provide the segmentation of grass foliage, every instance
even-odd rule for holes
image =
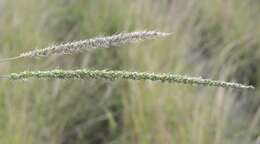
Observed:
[[[26,58],[0,64],[1,74],[7,74],[11,72],[28,71],[31,76],[39,71],[61,69],[70,74],[76,72],[69,69],[77,69],[86,68],[85,72],[104,72],[108,78],[107,72],[117,72],[112,70],[147,71],[161,74],[166,72],[173,73],[178,73],[215,79],[223,81],[232,81],[255,86],[255,91],[215,88],[209,88],[157,83],[138,81],[111,81],[91,79],[85,80],[62,80],[54,79],[46,81],[33,80],[19,81],[0,80],[0,143],[7,144],[41,144],[50,143],[54,144],[117,143],[130,144],[135,143],[142,144],[155,143],[204,144],[212,143],[245,144],[256,144],[260,138],[260,100],[259,93],[260,71],[259,67],[260,55],[259,0],[232,0],[228,1],[220,0],[164,0],[160,1],[148,0],[135,1],[131,0],[115,0],[111,1],[99,0],[0,0],[0,59],[26,52],[30,52],[32,48],[42,48],[54,42],[62,44],[93,37],[99,34],[103,36],[136,30],[153,29],[175,33],[170,37],[137,44],[127,49],[128,45],[120,45],[121,49],[99,49],[85,53],[77,53],[73,55],[57,56],[50,56],[43,59]],[[28,73],[18,73],[11,76],[21,76]],[[91,69],[109,69],[106,71],[96,71]],[[124,75],[119,71],[119,79]]]

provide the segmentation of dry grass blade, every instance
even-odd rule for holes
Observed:
[[[115,80],[119,79],[132,80],[147,80],[165,82],[174,83],[178,83],[191,85],[195,85],[212,86],[229,88],[250,89],[254,89],[254,87],[237,83],[221,81],[212,80],[208,79],[204,79],[196,77],[189,77],[180,75],[168,74],[164,74],[166,73],[159,74],[143,72],[136,72],[122,71],[94,70],[81,69],[77,70],[61,70],[39,71],[27,71],[19,73],[13,73],[9,75],[2,76],[2,78],[6,78],[11,80],[15,80],[33,78],[45,78],[50,79],[54,78],[61,79],[97,79],[101,78],[102,79]]]

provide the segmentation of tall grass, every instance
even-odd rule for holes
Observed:
[[[163,31],[176,31],[175,35],[170,38],[132,46],[135,48],[98,50],[87,53],[48,58],[35,61],[28,59],[0,64],[1,74],[26,70],[67,69],[78,69],[83,67],[97,69],[126,69],[140,71],[152,71],[158,73],[183,73],[196,76],[211,77],[215,79],[234,81],[259,87],[259,69],[257,65],[259,61],[259,19],[257,15],[259,11],[259,2],[253,0],[245,1],[241,0],[221,1],[194,0],[188,1],[179,0],[175,1],[159,1],[145,0],[141,1],[123,0],[104,1],[94,0],[56,1],[48,0],[44,1],[26,0],[6,0],[1,18],[0,55],[1,59],[26,51],[36,46],[41,48],[53,42],[64,42],[92,37],[101,32],[105,35],[109,35],[123,31],[132,31],[138,29],[159,29]],[[85,81],[61,80],[41,81],[7,81],[1,79],[0,104],[0,143],[24,144],[43,143],[55,143],[59,144],[74,143],[176,143],[184,144],[193,143],[202,144],[206,143],[255,144],[259,136],[259,91],[257,87],[255,91],[237,91],[232,89],[214,88],[203,88],[146,82],[89,80]]]

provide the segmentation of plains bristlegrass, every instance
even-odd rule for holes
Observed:
[[[90,39],[73,42],[64,44],[57,45],[53,45],[49,47],[42,49],[36,50],[21,54],[21,57],[38,57],[54,55],[71,54],[79,52],[85,50],[89,50],[97,48],[106,48],[119,46],[123,44],[125,44],[137,42],[143,40],[150,39],[154,39],[160,37],[170,35],[167,33],[165,33],[153,31],[142,31],[142,32],[122,33],[119,34],[106,37],[101,37]]]
[[[23,53],[19,56],[24,57],[40,57],[54,55],[72,54],[75,53],[85,50],[89,50],[97,48],[107,48],[121,45],[125,44],[134,43],[143,40],[149,39],[153,39],[169,35],[169,33],[165,33],[154,31],[140,31],[142,32],[122,33],[106,37],[101,37],[89,39],[63,44],[57,45],[53,45],[43,49],[37,49],[29,52]]]
[[[229,88],[255,89],[254,87],[241,84],[237,83],[204,79],[196,77],[190,77],[178,75],[168,74],[159,74],[143,72],[116,71],[98,70],[92,70],[80,69],[78,70],[61,70],[39,71],[27,71],[19,73],[13,73],[9,75],[0,75],[0,78],[6,78],[12,80],[24,79],[33,78],[48,78],[71,79],[84,79],[89,78],[96,79],[100,78],[112,80],[122,79],[133,80],[146,80],[166,82],[173,83],[179,83],[193,85],[213,86]],[[29,52],[23,53],[17,57],[7,59],[0,61],[1,62],[12,60],[25,57],[44,57],[52,55],[58,55],[71,54],[80,52],[84,50],[91,50],[97,48],[106,48],[119,46],[125,44],[134,43],[143,40],[150,39],[154,39],[160,37],[169,35],[169,33],[165,33],[154,31],[143,31],[141,32],[123,33],[106,37],[101,37],[90,39],[73,42],[64,44],[57,45],[53,45],[43,49],[37,49]]]
[[[203,79],[199,77],[189,77],[180,75],[168,74],[164,74],[166,73],[159,74],[143,72],[132,72],[126,71],[98,70],[94,70],[81,69],[77,70],[61,70],[39,71],[27,71],[19,73],[13,73],[9,75],[1,76],[0,77],[2,78],[6,78],[11,80],[15,80],[32,78],[36,78],[41,79],[39,78],[52,79],[52,78],[59,79],[97,79],[102,78],[100,79],[116,80],[120,79],[133,80],[147,80],[165,82],[172,83],[176,83],[192,85],[214,86],[219,87],[231,88],[250,89],[254,89],[254,87],[237,83],[229,82],[219,81],[208,79]]]
[[[58,55],[71,54],[80,52],[84,50],[89,50],[97,48],[105,48],[116,47],[125,44],[136,43],[136,42],[148,39],[153,39],[169,35],[169,33],[166,33],[154,31],[139,31],[141,32],[122,33],[115,35],[104,37],[100,37],[89,39],[72,42],[63,44],[56,45],[52,45],[43,49],[38,49],[20,54],[18,57],[5,59],[6,60],[1,60],[0,62],[3,62],[20,58],[27,57],[44,57],[54,55]]]

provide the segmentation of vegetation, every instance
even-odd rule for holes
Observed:
[[[61,70],[39,71],[27,71],[19,73],[13,73],[9,75],[0,76],[2,77],[0,78],[5,78],[11,80],[15,80],[33,78],[39,78],[37,79],[45,78],[50,79],[54,78],[61,79],[85,79],[89,78],[96,79],[103,78],[101,79],[114,80],[122,79],[131,80],[146,80],[157,81],[173,83],[177,83],[193,85],[195,84],[199,85],[210,86],[224,87],[229,88],[229,87],[233,88],[250,89],[254,89],[254,87],[252,86],[248,86],[236,83],[226,82],[222,81],[218,81],[207,79],[198,78],[194,77],[190,77],[178,75],[168,74],[159,74],[144,72],[137,72],[121,71],[95,70],[80,69],[76,70]]]
[[[246,144],[256,144],[260,139],[260,101],[258,88],[260,76],[258,64],[260,60],[260,32],[259,23],[260,3],[256,0],[237,0],[223,1],[215,0],[211,1],[205,0],[164,0],[160,1],[148,0],[137,1],[129,0],[115,0],[111,1],[93,0],[61,0],[57,1],[49,0],[5,0],[0,11],[0,59],[17,55],[35,47],[43,47],[55,42],[75,41],[93,37],[97,35],[110,35],[124,31],[151,29],[175,33],[171,37],[133,45],[129,48],[115,49],[105,49],[63,56],[52,56],[42,59],[28,58],[10,62],[0,63],[1,75],[12,72],[27,71],[26,73],[11,74],[12,78],[27,76],[35,76],[35,70],[43,73],[50,69],[79,69],[86,68],[85,72],[122,72],[114,70],[145,71],[160,73],[178,73],[196,76],[208,77],[221,80],[232,81],[255,86],[255,91],[248,91],[236,89],[211,88],[207,87],[194,87],[187,85],[171,85],[141,81],[111,81],[90,79],[77,81],[69,79],[65,80],[54,79],[46,81],[38,80],[10,81],[1,79],[0,86],[0,143],[21,144],[47,143],[60,144],[105,143],[135,143],[146,144],[155,143],[206,144],[211,143]],[[107,69],[107,71],[89,71],[89,69]],[[72,73],[78,71],[63,71]]]

